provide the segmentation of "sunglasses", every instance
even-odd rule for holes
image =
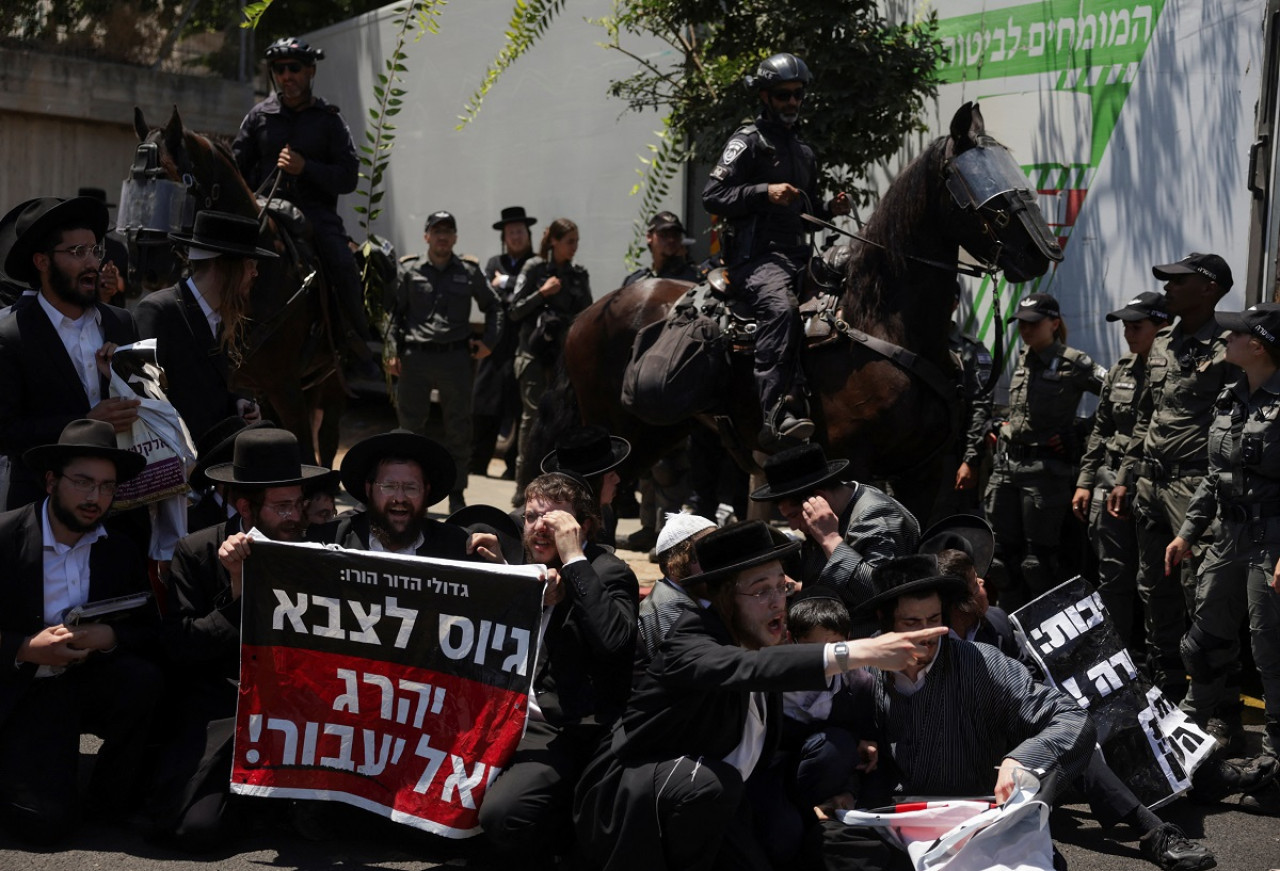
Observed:
[[[805,88],[797,88],[795,89],[782,89],[771,92],[771,98],[777,102],[788,102],[792,101],[799,102],[803,101],[805,94]]]
[[[272,71],[277,74],[286,72],[295,74],[301,72],[303,68],[303,64],[296,62],[290,62],[286,63],[272,64]]]

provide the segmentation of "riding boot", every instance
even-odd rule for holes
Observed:
[[[806,403],[801,399],[787,396],[783,396],[774,403],[765,416],[765,422],[758,439],[761,449],[770,452],[775,452],[791,445],[806,442],[813,435],[815,428],[813,421],[807,417]]]

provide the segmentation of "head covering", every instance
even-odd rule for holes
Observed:
[[[1058,301],[1052,295],[1045,293],[1034,293],[1019,302],[1017,309],[1010,319],[1036,323],[1046,317],[1061,318]]]
[[[679,217],[672,212],[668,211],[661,211],[654,215],[648,222],[648,232],[657,232],[670,229],[678,229],[682,235],[686,232]]]
[[[329,474],[330,470],[322,467],[302,464],[300,450],[296,437],[291,433],[280,428],[263,427],[254,429],[246,428],[235,435],[232,462],[213,465],[204,470],[205,477],[213,481],[248,488],[260,489],[298,485]]]
[[[524,563],[524,549],[520,527],[509,514],[494,506],[483,504],[472,504],[459,509],[447,518],[448,523],[466,528],[471,533],[482,532],[492,533],[497,536],[502,553],[507,563],[513,566]]]
[[[743,570],[772,561],[780,561],[800,548],[800,542],[792,540],[762,521],[750,521],[724,527],[697,541],[693,547],[702,572],[696,579],[703,582],[723,580]]]
[[[197,462],[190,474],[188,482],[193,489],[201,490],[213,484],[204,474],[210,466],[229,462],[232,458],[234,446],[237,437],[243,430],[276,426],[272,421],[262,420],[252,423],[247,423],[240,416],[230,416],[220,421],[210,428],[198,441],[196,447]]]
[[[96,457],[110,460],[116,467],[117,483],[121,483],[134,477],[142,471],[147,461],[141,454],[118,448],[114,426],[104,421],[82,419],[69,422],[61,432],[57,442],[31,448],[22,455],[27,465],[39,472],[47,471],[64,462],[79,457]]]
[[[961,598],[969,594],[967,581],[952,575],[941,574],[935,554],[917,554],[891,559],[880,563],[873,569],[872,580],[880,592],[863,603],[857,610],[865,615],[871,615],[881,608],[893,607],[899,598],[907,594],[921,596],[935,591],[944,599],[951,597]]]
[[[87,197],[98,200],[103,203],[109,208],[114,208],[116,204],[108,202],[106,190],[98,187],[78,187],[77,197]]]
[[[315,61],[324,58],[324,53],[322,49],[312,47],[305,41],[297,37],[287,36],[278,39],[271,43],[265,51],[264,57],[270,62],[282,59],[293,58],[297,59],[308,65],[314,65]]]
[[[523,206],[514,206],[501,209],[501,218],[491,226],[496,230],[502,230],[507,223],[523,223],[527,226],[533,226],[536,222],[536,218],[527,216]]]
[[[774,501],[789,496],[807,493],[827,482],[838,479],[849,463],[848,459],[827,460],[823,449],[819,444],[807,443],[778,452],[766,459],[763,469],[768,484],[749,494],[752,501]]]
[[[191,247],[189,259],[208,259],[222,255],[237,257],[274,259],[278,256],[275,252],[258,246],[260,226],[257,220],[236,214],[212,210],[203,210],[196,214],[191,236],[174,233],[167,235],[170,240]]]
[[[39,202],[43,199],[53,204],[57,203],[56,198],[35,198],[24,201],[11,209],[0,219],[0,280],[11,278],[3,269],[6,258],[16,239],[16,221],[20,214],[29,207]],[[19,283],[28,284],[31,283],[24,280]]]
[[[430,506],[445,498],[454,487],[457,477],[457,467],[452,457],[442,445],[433,440],[405,429],[398,428],[387,433],[371,436],[358,442],[348,450],[340,466],[342,484],[350,495],[363,504],[367,504],[367,481],[369,474],[382,460],[397,458],[415,461],[421,466],[427,490],[425,505]]]
[[[1280,347],[1280,303],[1259,303],[1242,312],[1216,312],[1215,317],[1220,328],[1234,332],[1247,333],[1274,347]]]
[[[568,432],[557,441],[556,448],[543,458],[540,469],[544,473],[559,472],[575,475],[585,479],[602,474],[621,465],[630,453],[630,444],[623,438],[610,435],[604,427],[591,425]]]
[[[918,551],[922,554],[936,555],[945,550],[961,550],[971,558],[979,577],[985,576],[991,565],[994,553],[994,534],[990,523],[982,517],[965,514],[958,514],[940,520],[927,529],[922,536]]]
[[[1233,284],[1232,274],[1229,266],[1221,256],[1214,254],[1203,254],[1193,252],[1175,263],[1152,266],[1153,275],[1160,280],[1169,280],[1177,275],[1200,274],[1215,282],[1225,291],[1230,289]]]
[[[664,524],[655,544],[655,553],[659,555],[669,550],[702,530],[716,528],[716,523],[700,515],[688,513],[666,513]]]
[[[1106,315],[1106,321],[1111,322],[1117,321],[1134,322],[1151,319],[1167,321],[1172,319],[1166,309],[1166,295],[1160,292],[1147,291],[1139,294],[1123,307]]]
[[[14,240],[4,261],[4,271],[12,279],[35,286],[39,281],[39,274],[32,261],[32,255],[36,253],[36,246],[41,244],[52,231],[65,228],[84,227],[90,229],[99,242],[105,237],[109,221],[108,211],[105,203],[90,197],[77,197],[72,199],[42,198],[28,201],[13,221]]]
[[[424,231],[428,231],[438,224],[447,223],[456,231],[457,229],[457,222],[453,215],[449,212],[441,210],[431,213],[426,220]]]

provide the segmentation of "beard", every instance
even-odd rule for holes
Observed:
[[[61,269],[55,268],[49,271],[49,280],[51,289],[56,297],[67,304],[86,309],[92,307],[97,301],[96,280],[95,289],[92,293],[80,291],[79,280],[84,277],[86,273],[92,273],[96,278],[98,274],[98,269],[82,270],[73,277]]]
[[[372,505],[367,505],[366,509],[370,524],[370,533],[388,551],[397,551],[405,549],[415,544],[422,529],[422,515],[415,516],[407,523],[402,531],[397,531],[387,515]]]
[[[56,519],[71,532],[81,534],[91,532],[100,526],[105,511],[100,511],[97,518],[91,522],[86,523],[80,520],[70,506],[64,505],[61,499],[56,495],[49,500],[50,509]]]

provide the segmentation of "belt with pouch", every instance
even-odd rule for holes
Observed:
[[[1267,500],[1256,502],[1229,502],[1225,501],[1220,503],[1220,512],[1222,517],[1238,523],[1244,523],[1276,517],[1280,517],[1280,500]]]
[[[1018,462],[1045,459],[1065,459],[1062,453],[1050,447],[1042,445],[1028,445],[1016,443],[1008,443],[1005,449],[1006,456],[1010,459]]]
[[[1138,477],[1146,477],[1154,481],[1168,480],[1189,477],[1202,477],[1208,473],[1208,461],[1202,461],[1167,464],[1161,461],[1149,459],[1137,464]]]
[[[441,353],[468,349],[470,340],[465,338],[451,342],[412,342],[406,344],[406,351],[411,351],[415,353]]]

